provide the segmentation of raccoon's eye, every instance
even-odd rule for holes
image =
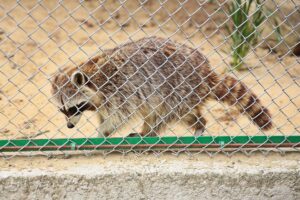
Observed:
[[[75,115],[73,114],[77,115],[80,114],[78,111],[77,107],[75,106],[74,106],[68,109],[68,115]]]
[[[78,105],[72,107],[68,109],[68,113],[69,115],[73,115],[77,116],[78,115],[90,107],[89,103],[87,102],[83,102],[79,104],[76,104]]]
[[[82,102],[82,103],[78,105],[79,110],[80,112],[84,112],[86,110],[90,107],[90,104],[87,102]]]

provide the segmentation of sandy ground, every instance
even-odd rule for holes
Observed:
[[[168,1],[160,9],[158,4],[151,2],[145,3],[142,8],[134,1],[128,1],[122,6],[115,1],[109,1],[101,5],[93,1],[84,2],[81,7],[74,1],[66,1],[61,4],[51,0],[38,4],[33,1],[22,1],[18,3],[11,1],[0,1],[0,26],[1,30],[0,45],[0,139],[7,139],[31,137],[38,133],[44,133],[34,138],[85,137],[97,137],[96,131],[97,121],[94,113],[86,113],[76,129],[67,129],[64,117],[50,101],[51,97],[49,81],[56,70],[63,66],[79,63],[98,53],[103,49],[113,47],[120,43],[152,35],[168,37],[196,48],[203,52],[210,59],[211,67],[220,73],[224,72],[229,66],[230,58],[227,53],[229,46],[222,31],[218,29],[226,18],[221,12],[217,12],[219,7],[214,4],[207,3],[200,8],[192,1],[179,10],[176,4]],[[273,116],[275,128],[267,132],[262,132],[245,117],[240,115],[233,109],[215,102],[210,102],[204,112],[208,122],[204,135],[282,135],[300,135],[300,69],[299,58],[290,56],[284,56],[277,54],[270,54],[268,50],[259,47],[253,53],[249,54],[245,61],[246,65],[251,70],[229,73],[246,83],[261,99],[264,105],[269,108]],[[174,125],[161,135],[191,135],[191,131],[180,125]],[[139,130],[140,121],[136,120],[113,136],[124,136],[130,132]],[[186,11],[195,12],[191,20],[186,21],[187,15]],[[130,19],[129,12],[134,13]],[[166,16],[173,14],[171,19]],[[148,20],[151,14],[153,20]],[[207,18],[210,13],[213,17]]]

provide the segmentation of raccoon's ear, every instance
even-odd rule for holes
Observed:
[[[72,75],[71,78],[71,82],[75,85],[79,87],[84,85],[85,84],[87,79],[86,78],[86,77],[83,73],[79,71],[75,71]]]

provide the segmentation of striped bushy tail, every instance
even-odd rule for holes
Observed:
[[[270,113],[268,109],[262,105],[260,101],[254,93],[243,83],[230,76],[225,76],[220,78],[220,79],[216,84],[213,90],[214,98],[219,101],[227,103],[227,104],[236,106],[241,113],[245,114],[256,124],[263,130],[268,130],[272,128],[272,124],[271,117]]]

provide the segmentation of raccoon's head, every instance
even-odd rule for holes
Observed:
[[[73,128],[78,123],[81,117],[83,112],[87,110],[96,110],[97,101],[97,97],[96,93],[93,89],[89,87],[88,81],[88,77],[83,73],[79,71],[72,70],[66,73],[58,73],[54,78],[52,85],[52,93],[58,106],[60,111],[65,115],[67,122],[67,128]]]

